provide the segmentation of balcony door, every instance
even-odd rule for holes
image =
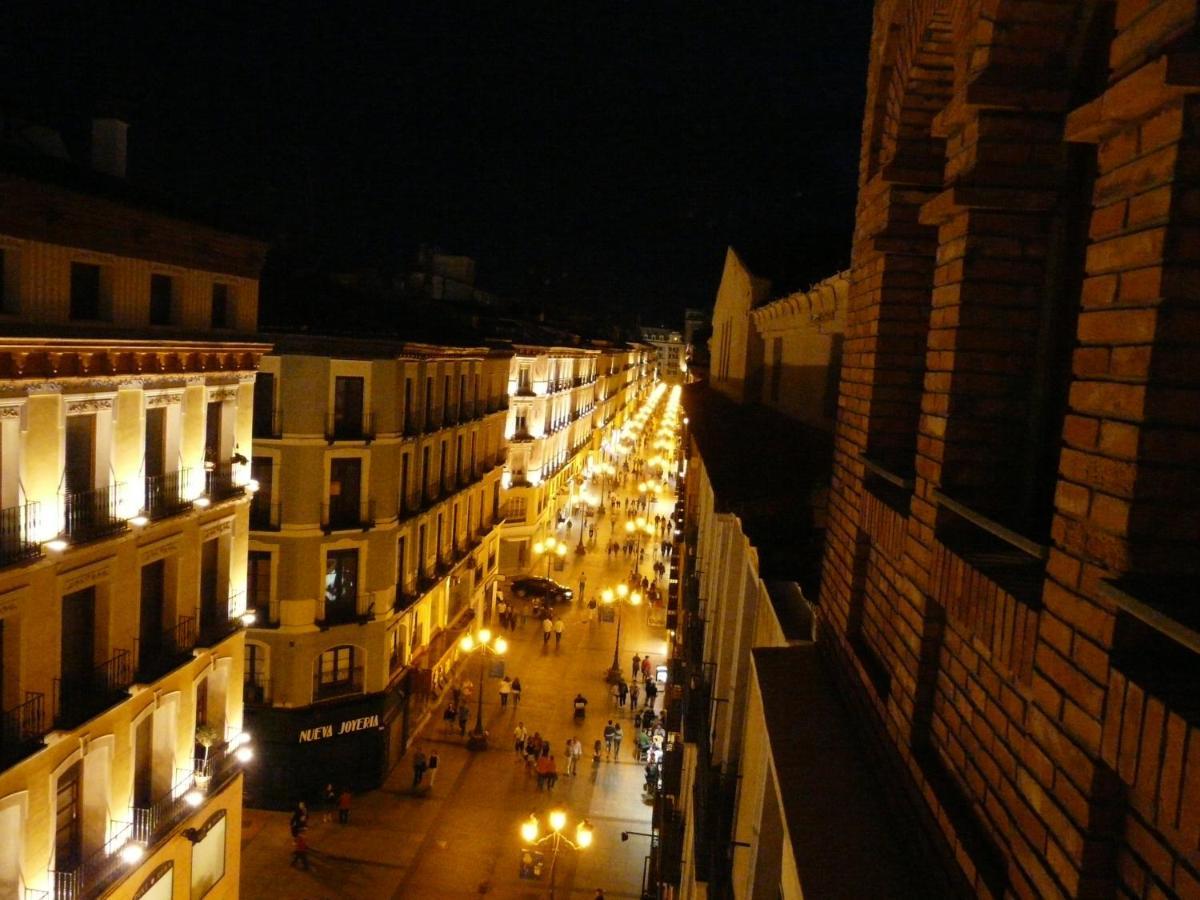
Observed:
[[[358,458],[335,458],[330,461],[329,518],[330,525],[357,525],[360,521],[361,472],[362,460]]]
[[[220,538],[215,538],[202,543],[201,550],[200,605],[200,632],[211,638],[226,625],[228,619],[228,599],[220,594]]]
[[[69,415],[66,420],[66,443],[65,488],[68,495],[93,490],[95,486],[95,443],[96,415]]]
[[[154,714],[148,714],[137,724],[134,742],[134,787],[133,806],[138,809],[149,809],[153,803]]]
[[[346,621],[353,618],[357,613],[358,549],[343,549],[328,551],[326,558],[325,593],[325,621]]]
[[[62,681],[65,686],[69,685],[73,688],[85,687],[95,667],[95,586],[63,596],[61,640],[61,663]]]
[[[364,379],[360,377],[349,377],[339,376],[335,378],[334,393],[334,434],[340,436],[357,436],[363,434],[364,414]]]
[[[253,432],[254,436],[268,437],[276,434],[275,419],[275,376],[271,373],[259,372],[256,376],[254,389],[253,408]]]
[[[159,560],[141,568],[140,616],[139,625],[139,668],[144,671],[160,658],[165,649],[164,645],[165,615],[165,560]]]
[[[77,868],[82,861],[82,760],[75,763],[58,778],[55,796],[55,854],[54,867],[57,872],[69,872]]]
[[[251,478],[257,482],[258,490],[253,496],[250,510],[251,528],[256,529],[271,529],[277,524],[273,505],[273,475],[274,461],[273,457],[255,456],[251,462]]]
[[[271,554],[266,551],[249,551],[247,573],[247,608],[255,611],[257,624],[266,625],[270,620]]]

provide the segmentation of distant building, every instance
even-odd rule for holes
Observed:
[[[766,302],[771,292],[771,281],[752,274],[732,247],[728,248],[713,313],[710,346],[709,382],[713,388],[736,402],[744,402],[756,396],[761,389],[762,347],[753,332],[750,311]]]
[[[640,330],[642,340],[653,348],[656,354],[657,370],[661,379],[670,383],[677,383],[681,381],[686,370],[685,358],[685,346],[681,332],[667,328],[643,326]]]
[[[446,254],[427,245],[421,245],[414,269],[403,277],[402,287],[406,294],[453,303],[475,303],[485,305],[495,305],[500,301],[495,295],[476,287],[476,259],[465,255]]]
[[[95,178],[55,160],[19,160],[0,165],[0,297],[4,323],[0,349],[0,683],[0,897],[237,897],[242,788],[242,675],[253,387],[256,368],[269,347],[254,334],[263,243],[166,213],[114,178]],[[115,175],[123,171],[124,123],[98,123],[96,146]]]
[[[514,344],[508,386],[510,401],[506,435],[508,444],[503,493],[501,563],[504,572],[521,571],[532,562],[531,547],[538,539],[553,532],[557,512],[570,502],[575,488],[582,483],[584,463],[595,456],[604,440],[631,415],[653,379],[649,349],[598,344],[583,348],[554,347]]]
[[[471,621],[491,617],[498,552],[498,521],[510,350],[279,334],[275,352],[264,359],[255,394],[253,475],[258,487],[251,508],[247,603],[258,614],[246,646],[245,683],[248,720],[260,739],[264,764],[255,769],[248,790],[255,805],[286,809],[298,797],[315,796],[333,771],[357,789],[377,787],[400,758],[438,696],[458,653],[456,640]],[[365,720],[373,726],[341,730],[338,724]]]

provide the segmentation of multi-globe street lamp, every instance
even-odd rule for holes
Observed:
[[[557,856],[563,844],[577,851],[587,849],[593,843],[593,827],[587,819],[583,819],[578,822],[575,829],[575,839],[571,840],[562,833],[567,823],[567,813],[559,808],[549,812],[547,819],[550,831],[543,836],[539,837],[541,825],[536,815],[532,814],[520,825],[520,835],[527,844],[536,846],[552,840],[552,855],[550,871],[550,896],[553,900],[555,891],[555,877]]]
[[[485,667],[489,655],[501,656],[506,652],[507,643],[503,637],[493,635],[489,629],[483,628],[473,635],[467,634],[461,638],[459,644],[464,653],[477,653],[480,658],[479,693],[477,700],[477,715],[474,729],[468,738],[468,750],[487,750],[487,735],[483,727],[482,711],[484,694]]]
[[[642,599],[641,593],[635,590],[631,591],[628,585],[621,583],[612,588],[605,588],[601,593],[601,601],[608,606],[616,605],[617,619],[617,628],[612,665],[607,675],[607,681],[611,684],[617,684],[623,679],[620,664],[620,647],[622,623],[622,611],[625,604],[634,607],[640,606]]]
[[[535,557],[546,556],[546,579],[550,578],[552,559],[556,557],[561,558],[565,557],[567,550],[567,543],[552,537],[548,537],[543,540],[535,542],[531,548]]]

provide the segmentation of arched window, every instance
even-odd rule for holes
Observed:
[[[345,645],[331,648],[320,655],[317,661],[314,677],[314,700],[321,700],[363,692],[363,670],[364,654],[359,648]]]

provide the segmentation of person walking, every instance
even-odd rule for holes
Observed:
[[[464,701],[460,704],[458,712],[458,718],[460,737],[465,735],[467,726],[469,719],[469,704]]]
[[[520,705],[521,695],[522,688],[520,679],[518,677],[513,679],[511,691],[514,709]]]
[[[582,754],[582,743],[576,736],[573,740],[571,756],[571,775],[577,775],[579,761]]]
[[[572,770],[572,765],[574,742],[574,737],[566,739],[564,750],[565,770],[565,774],[570,775],[574,774]]]
[[[322,821],[326,823],[332,822],[333,817],[337,804],[337,795],[332,783],[327,783],[322,792]]]
[[[507,626],[506,605],[502,598],[496,603],[496,608],[500,630],[503,629]]]
[[[542,623],[543,629],[543,645],[548,645],[554,627],[553,622],[548,612]]]
[[[613,747],[613,759],[615,760],[619,758],[619,754],[621,743],[623,739],[623,734],[620,722],[619,721],[614,724],[614,730],[612,739]]]
[[[618,690],[618,704],[621,709],[625,708],[628,692],[628,685],[624,679],[621,679],[617,686]]]
[[[528,732],[522,721],[518,723],[514,731],[514,747],[519,759],[524,757],[526,750],[526,741],[528,737]]]
[[[593,769],[598,768],[601,758],[602,747],[603,745],[601,739],[597,738],[594,742],[593,749]]]
[[[586,582],[587,584],[586,574],[581,572],[579,580],[579,592],[578,596],[581,601],[585,594]]]
[[[508,703],[509,696],[512,689],[512,682],[506,674],[501,680],[499,687],[500,704],[502,708],[506,708]]]
[[[551,753],[548,757],[547,786],[547,791],[553,791],[558,779],[558,773],[556,759]]]
[[[653,710],[655,706],[655,702],[658,690],[655,681],[647,681],[645,688],[645,704],[649,709]]]
[[[563,620],[560,618],[555,620],[554,625],[555,643],[556,649],[560,646],[565,627]]]
[[[632,671],[631,680],[636,681],[641,671],[641,658],[639,654],[635,652],[632,662]]]
[[[546,789],[553,767],[553,757],[547,754],[538,757],[535,765],[537,776],[537,789],[541,791]]]
[[[608,759],[611,757],[614,729],[612,720],[609,720],[604,728],[603,733],[605,748],[605,758]]]
[[[352,800],[352,793],[348,787],[344,787],[341,792],[338,799],[338,812],[339,824],[344,825],[348,824]]]
[[[293,838],[307,829],[308,817],[308,811],[305,801],[299,801],[296,806],[293,812],[290,823],[290,828]]]
[[[308,849],[308,845],[301,831],[293,835],[293,846],[291,866],[301,868],[308,872],[309,866],[307,857]]]
[[[643,680],[648,682],[651,678],[652,672],[652,664],[649,656],[647,655],[642,660],[642,665],[641,663]]]
[[[440,763],[440,758],[436,750],[435,748],[429,752],[427,763],[428,781],[428,785],[431,791],[435,783]]]
[[[427,769],[427,760],[425,755],[419,748],[415,753],[412,761],[413,773],[412,792],[416,793],[419,789]]]
[[[629,686],[630,694],[630,709],[636,712],[638,706],[639,694],[639,687],[636,681]]]

